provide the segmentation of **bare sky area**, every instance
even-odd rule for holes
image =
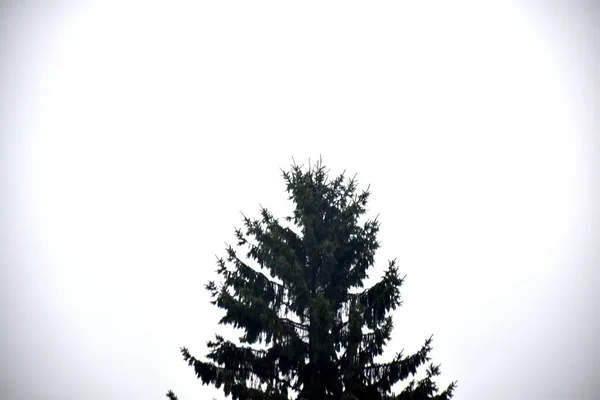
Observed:
[[[28,2],[0,2],[0,355],[0,399],[160,399],[172,388],[182,400],[224,398],[220,391],[201,385],[178,352],[183,345],[199,358],[216,331],[219,312],[211,306],[202,285],[215,274],[215,255],[222,256],[244,214],[256,216],[261,203],[279,217],[291,211],[279,169],[321,158],[333,173],[356,173],[362,188],[372,185],[371,217],[380,214],[382,247],[371,276],[376,279],[392,257],[407,276],[389,354],[415,351],[433,333],[433,361],[442,364],[440,388],[457,379],[456,400],[597,399],[600,387],[598,291],[600,258],[599,166],[600,152],[600,8],[591,1],[523,2],[380,2]]]

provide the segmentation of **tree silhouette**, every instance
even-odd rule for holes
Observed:
[[[225,311],[220,323],[241,329],[243,333],[236,344],[218,335],[206,344],[209,350],[204,361],[194,358],[185,347],[180,349],[185,361],[191,366],[202,383],[220,388],[234,400],[286,400],[292,398],[311,400],[451,399],[455,386],[454,381],[441,393],[432,379],[440,373],[439,366],[430,364],[423,379],[415,380],[417,369],[429,361],[432,337],[428,338],[418,352],[408,356],[398,353],[389,361],[379,361],[391,336],[394,322],[389,314],[401,304],[400,288],[403,283],[394,260],[390,262],[381,280],[368,288],[364,287],[367,271],[374,263],[374,257],[379,244],[376,238],[380,225],[377,218],[362,221],[370,194],[369,189],[358,193],[356,178],[346,179],[344,172],[330,181],[324,165],[320,162],[306,170],[294,164],[289,171],[282,171],[288,195],[295,205],[293,213],[282,222],[261,206],[259,219],[242,218],[244,229],[236,229],[237,248],[246,248],[245,259],[229,244],[226,249],[226,257],[218,259],[219,284],[211,280],[205,285],[212,298],[212,304]],[[393,394],[393,386],[413,377],[398,394]],[[168,397],[173,400],[177,397],[169,390]]]

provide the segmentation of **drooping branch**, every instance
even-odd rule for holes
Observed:
[[[389,312],[396,309],[401,303],[400,292],[400,288],[403,283],[404,279],[399,277],[397,267],[393,259],[389,264],[388,268],[383,277],[380,281],[369,288],[360,293],[349,295],[350,299],[358,301],[364,308],[366,326],[371,329],[375,328],[384,321]]]
[[[408,357],[404,358],[401,351],[392,362],[380,364],[374,364],[365,368],[365,375],[370,382],[383,390],[389,391],[397,382],[405,380],[410,375],[415,375],[418,367],[429,361],[428,355],[431,350],[431,346],[432,337],[429,337],[418,352]]]
[[[250,343],[254,343],[263,337],[267,344],[274,340],[279,341],[288,338],[298,338],[298,334],[297,329],[307,330],[307,326],[279,316],[277,312],[269,307],[268,303],[259,298],[254,298],[249,302],[244,302],[240,301],[223,289],[216,300],[215,304],[227,312],[218,323],[231,325],[237,328],[243,328],[245,333],[241,340]]]
[[[239,229],[236,234],[240,243],[246,245],[249,249],[247,256],[257,262],[261,268],[265,268],[275,277],[287,283],[288,295],[292,301],[294,311],[302,318],[308,303],[309,293],[305,278],[307,255],[303,242],[291,229],[282,227],[265,208],[261,209],[262,220],[252,220],[245,218],[246,233],[245,238]],[[250,243],[246,237],[253,237],[257,243]]]

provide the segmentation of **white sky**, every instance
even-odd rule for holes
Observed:
[[[224,397],[200,383],[178,353],[181,345],[202,357],[220,314],[210,306],[202,285],[213,275],[216,255],[224,255],[224,241],[234,242],[233,228],[241,223],[240,211],[255,217],[260,203],[282,217],[290,208],[279,169],[320,157],[336,173],[346,169],[372,190],[371,215],[380,214],[382,247],[374,277],[395,257],[407,277],[389,356],[403,348],[410,354],[434,333],[433,361],[442,364],[441,386],[458,379],[457,399],[593,399],[599,389],[598,305],[599,260],[598,166],[600,9],[589,2],[538,3],[478,2],[421,2],[419,8],[406,2],[213,2],[142,2],[63,3],[3,2],[0,25],[0,243],[1,288],[0,397],[4,399],[126,399],[161,398],[171,388],[183,399]]]

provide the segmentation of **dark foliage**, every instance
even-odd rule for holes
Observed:
[[[417,369],[429,361],[431,338],[427,339],[419,351],[406,357],[401,352],[385,363],[378,360],[391,336],[393,325],[390,313],[401,304],[400,291],[403,281],[394,260],[390,262],[381,280],[367,289],[363,284],[380,243],[376,239],[379,228],[377,219],[361,222],[369,197],[369,190],[358,192],[355,178],[347,179],[343,174],[330,181],[321,162],[305,171],[294,164],[289,172],[283,171],[287,191],[295,206],[293,215],[286,217],[283,224],[262,206],[259,219],[243,218],[244,229],[236,229],[237,247],[247,249],[242,258],[233,246],[227,246],[225,258],[218,259],[219,284],[212,281],[205,284],[213,299],[211,303],[225,311],[220,323],[240,328],[243,332],[237,344],[218,335],[206,344],[209,350],[205,362],[195,358],[183,347],[181,353],[203,384],[214,385],[235,400],[286,400],[292,398],[311,400],[451,399],[455,382],[440,393],[432,379],[439,374],[439,366],[430,364],[425,378],[415,381]],[[392,392],[393,386],[413,377],[397,395]],[[170,391],[167,396],[172,400],[177,397]]]

